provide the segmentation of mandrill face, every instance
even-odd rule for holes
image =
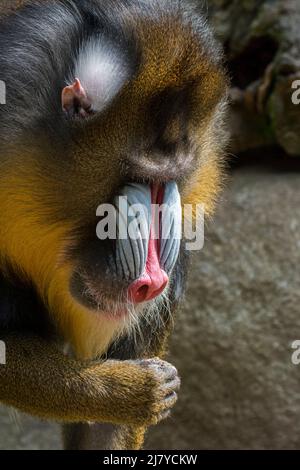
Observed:
[[[120,190],[120,196],[116,198],[111,215],[100,222],[98,238],[102,240],[102,244],[96,241],[94,246],[80,249],[81,260],[72,277],[71,286],[71,292],[81,302],[91,308],[101,310],[111,317],[126,315],[128,308],[151,301],[161,295],[167,287],[179,254],[181,231],[181,204],[179,191],[176,182],[168,182],[164,184],[147,184],[129,183]],[[112,209],[108,205],[104,205],[98,212],[102,215]],[[96,262],[100,249],[101,264]],[[109,230],[112,240],[108,240]]]
[[[6,60],[5,45],[0,46],[0,67],[7,82],[7,106],[5,114],[0,107],[1,128],[0,133],[1,174],[0,179],[0,256],[8,271],[25,275],[47,307],[55,323],[80,357],[92,357],[105,351],[115,338],[136,325],[144,315],[159,315],[159,304],[169,302],[169,291],[177,282],[175,274],[181,248],[182,204],[203,204],[207,213],[211,212],[220,184],[224,141],[223,114],[226,98],[226,80],[220,61],[218,48],[201,16],[170,1],[160,9],[160,1],[151,0],[146,8],[144,2],[109,2],[106,9],[96,0],[92,17],[85,10],[85,2],[72,2],[67,6],[62,3],[49,15],[51,4],[30,6],[20,19],[14,15],[4,26],[16,32],[10,43],[10,53],[27,61],[21,78],[18,62]],[[25,44],[19,31],[32,25],[33,39]],[[116,236],[102,237],[103,230],[108,224]],[[159,211],[163,206],[171,209],[165,221]],[[107,216],[104,204],[114,209],[112,219]],[[7,32],[0,29],[0,45]],[[129,226],[133,227],[134,237],[129,234]]]

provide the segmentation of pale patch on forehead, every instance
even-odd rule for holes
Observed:
[[[131,71],[129,61],[126,53],[102,36],[98,36],[87,41],[81,46],[76,60],[72,79],[70,76],[70,83],[74,78],[78,78],[92,104],[93,111],[101,111],[108,106],[108,105],[121,89],[129,78]]]

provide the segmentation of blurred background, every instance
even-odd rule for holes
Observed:
[[[300,77],[300,0],[195,0],[204,11],[224,47],[226,64],[232,81],[230,118],[231,140],[227,187],[223,194],[214,220],[207,225],[205,246],[201,252],[194,255],[186,298],[177,316],[175,332],[171,341],[169,358],[179,369],[182,379],[180,398],[171,419],[148,431],[146,447],[150,449],[295,449],[300,447],[300,365],[292,365],[292,342],[300,337],[300,105],[292,104],[293,84]],[[60,431],[57,425],[38,421],[2,407],[0,411],[0,449],[60,449]],[[1,0],[0,11],[16,1]]]

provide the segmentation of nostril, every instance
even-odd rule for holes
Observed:
[[[137,289],[135,293],[135,301],[138,302],[142,302],[146,300],[148,295],[149,287],[148,285],[143,285]]]
[[[147,276],[145,276],[135,281],[129,286],[128,291],[128,295],[131,302],[136,303],[140,303],[151,300],[155,298],[161,294],[167,285],[169,280],[167,275],[162,269],[160,279],[156,279],[156,283],[152,281],[154,280]]]

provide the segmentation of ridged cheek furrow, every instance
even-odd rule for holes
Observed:
[[[149,185],[131,183],[123,187],[119,195],[115,200],[115,206],[117,210],[117,227],[116,256],[117,272],[123,279],[128,280],[138,279],[145,271],[148,256],[149,240],[154,207],[151,206],[151,189]],[[177,260],[180,246],[182,218],[181,213],[181,203],[180,196],[176,182],[168,182],[164,188],[163,206],[160,230],[160,256],[159,254],[161,268],[168,274],[170,274]]]
[[[166,212],[163,218],[162,224],[160,246],[160,260],[161,266],[167,274],[170,274],[173,269],[178,257],[180,245],[182,225],[182,217],[181,200],[177,185],[175,182],[170,182],[165,185],[164,198],[163,202]]]
[[[151,219],[151,191],[149,186],[145,185],[132,183],[124,186],[115,201],[115,205],[117,210],[117,236],[116,247],[117,265],[119,260],[120,265],[117,269],[124,279],[129,280],[134,280],[141,276],[145,269],[147,258],[150,229]],[[132,236],[133,231],[134,237]]]

